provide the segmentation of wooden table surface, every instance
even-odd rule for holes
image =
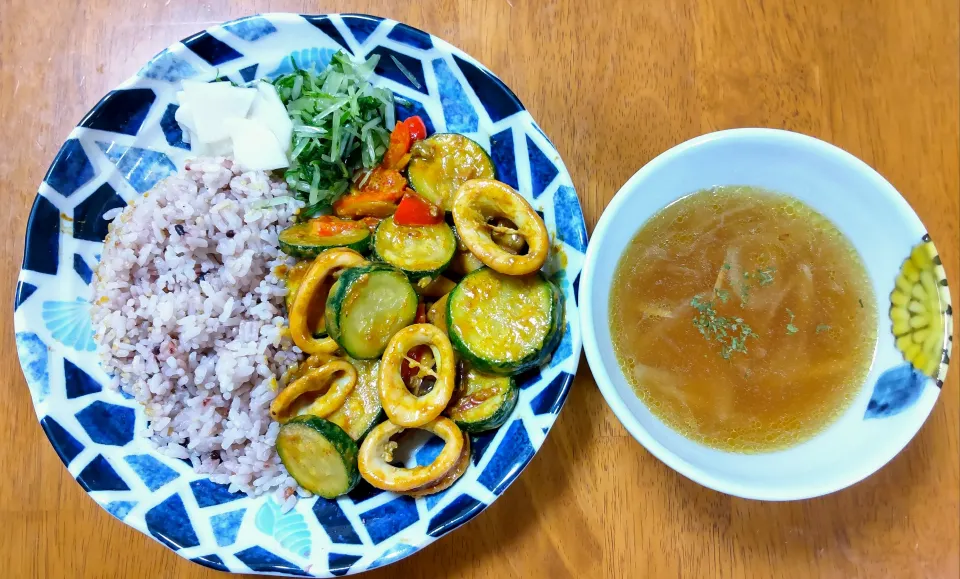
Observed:
[[[877,169],[909,200],[937,242],[953,287],[953,304],[959,304],[960,168],[960,20],[956,0],[484,0],[309,2],[158,0],[3,0],[0,4],[0,177],[6,201],[0,214],[0,304],[12,304],[28,211],[44,172],[69,131],[98,99],[168,44],[216,22],[256,12],[367,12],[403,21],[448,40],[484,62],[517,93],[558,148],[573,177],[590,228],[621,184],[643,164],[674,144],[711,130],[748,126],[784,128],[811,134],[841,146]],[[583,360],[566,407],[543,447],[521,478],[479,518],[424,551],[368,576],[424,578],[587,577],[959,577],[960,565],[960,368],[953,367],[930,419],[904,452],[867,481],[828,497],[796,503],[763,503],[736,499],[699,487],[657,461],[629,436],[606,406]],[[7,378],[0,421],[0,557],[8,577],[214,577],[218,574],[182,559],[102,511],[69,476],[38,425],[16,357],[12,316],[6,315],[0,333],[0,370]]]

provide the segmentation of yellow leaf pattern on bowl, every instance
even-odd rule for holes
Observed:
[[[913,248],[911,254],[903,263],[896,280],[895,287],[890,296],[891,304],[889,314],[897,347],[908,362],[921,372],[936,380],[939,387],[945,377],[949,344],[944,344],[948,333],[952,328],[950,299],[944,269],[936,249],[929,236],[925,235],[922,242]]]

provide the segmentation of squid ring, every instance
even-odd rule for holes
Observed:
[[[443,412],[450,400],[454,391],[456,372],[453,350],[448,336],[433,324],[413,324],[397,332],[391,339],[382,357],[378,383],[379,394],[383,408],[390,421],[402,427],[419,427],[437,418]],[[408,389],[401,374],[402,365],[409,351],[420,344],[430,346],[436,365],[436,384],[430,392],[420,397],[413,395]]]
[[[469,436],[463,435],[464,440],[463,449],[457,463],[444,475],[435,483],[403,493],[413,497],[422,497],[438,493],[452,486],[466,471],[470,463],[470,441]]]
[[[405,429],[389,421],[384,422],[375,427],[365,438],[359,449],[358,464],[361,475],[373,486],[380,489],[397,492],[406,492],[436,484],[452,469],[456,467],[462,455],[465,437],[453,421],[444,417],[418,427],[441,438],[445,443],[439,455],[429,465],[410,468],[396,467],[390,464],[395,443],[390,440],[392,436],[401,432]]]
[[[344,248],[338,248],[325,251],[316,257],[313,263],[303,278],[289,313],[289,324],[291,336],[294,342],[305,354],[332,354],[338,347],[333,339],[315,339],[308,327],[308,318],[309,310],[315,294],[335,269],[356,267],[367,263],[366,259],[355,251]]]
[[[484,264],[497,272],[508,275],[525,275],[537,271],[544,265],[549,253],[549,237],[543,221],[526,200],[510,186],[495,180],[477,179],[465,182],[459,189],[454,200],[452,212],[457,231],[466,247]],[[494,217],[507,218],[517,226],[517,234],[525,239],[529,251],[523,255],[516,255],[499,246],[493,239],[488,220]]]
[[[285,423],[297,416],[306,414],[324,418],[340,408],[357,383],[357,372],[351,364],[343,360],[333,360],[317,368],[311,368],[281,391],[270,405],[270,416],[278,422]],[[311,395],[320,394],[311,400]]]

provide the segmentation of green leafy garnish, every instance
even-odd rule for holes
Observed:
[[[820,334],[822,332],[829,331],[832,327],[826,324],[820,324],[816,326],[815,332],[816,334]]]
[[[796,333],[800,330],[793,324],[795,318],[795,314],[789,309],[785,309],[789,316],[791,318],[786,327],[787,333],[791,335]]]
[[[718,342],[721,347],[721,354],[724,359],[729,359],[735,353],[747,353],[746,343],[747,339],[757,336],[742,318],[726,318],[717,314],[712,300],[704,300],[698,295],[691,300],[691,304],[698,312],[693,321],[698,330],[705,339]]]
[[[766,286],[772,284],[774,280],[773,273],[777,270],[774,268],[767,268],[763,269],[758,269],[756,274],[760,286]]]
[[[293,61],[294,72],[277,77],[273,83],[293,123],[290,166],[285,173],[285,179],[291,191],[308,204],[300,215],[319,213],[347,190],[354,172],[361,168],[373,168],[379,163],[389,145],[390,132],[395,120],[393,96],[389,90],[374,87],[368,80],[380,58],[375,54],[362,63],[354,63],[342,50],[333,56],[328,67],[318,74],[313,71],[300,69]]]
[[[715,290],[716,296],[720,299],[721,303],[727,303],[729,296],[729,291],[719,288]]]

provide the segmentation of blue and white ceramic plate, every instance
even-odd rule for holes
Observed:
[[[570,177],[555,149],[511,90],[477,61],[438,38],[397,22],[361,15],[306,16],[276,14],[246,18],[214,27],[165,49],[125,83],[104,97],[70,134],[41,185],[27,227],[24,258],[16,295],[15,327],[18,352],[41,425],[72,476],[106,511],[193,561],[219,570],[327,577],[360,572],[397,561],[465,523],[494,501],[514,480],[540,447],[564,402],[580,358],[581,342],[575,291],[587,241],[584,220]],[[302,67],[325,66],[332,54],[342,48],[358,58],[381,54],[375,80],[410,103],[397,106],[398,118],[419,114],[431,130],[465,133],[489,149],[501,180],[519,190],[542,214],[560,255],[552,273],[565,294],[567,317],[563,340],[549,364],[523,378],[520,402],[509,422],[496,432],[472,437],[473,461],[464,478],[444,493],[416,500],[362,486],[341,500],[308,499],[284,515],[271,497],[247,498],[195,474],[189,464],[157,454],[136,434],[145,427],[145,416],[134,401],[104,387],[108,380],[96,357],[87,301],[107,226],[101,215],[143,193],[179,167],[189,152],[175,119],[175,95],[181,80],[223,77],[240,82],[288,71],[291,57]],[[423,447],[414,460],[429,462],[437,449]],[[414,77],[408,80],[398,63]]]

